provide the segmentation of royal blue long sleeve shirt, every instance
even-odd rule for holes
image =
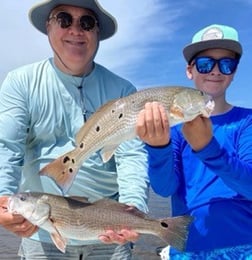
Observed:
[[[219,115],[211,116],[211,120],[213,125],[213,137],[209,144],[201,150],[197,152],[193,151],[182,135],[181,129],[181,125],[173,127],[171,131],[171,143],[165,147],[159,148],[152,147],[147,145],[149,156],[149,174],[151,185],[155,192],[163,196],[171,196],[172,210],[172,216],[185,215],[192,215],[194,220],[190,227],[186,250],[191,251],[209,250],[247,244],[252,244],[252,125],[252,109],[248,109],[237,107],[233,107],[229,112]]]

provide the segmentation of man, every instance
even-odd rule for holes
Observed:
[[[196,88],[212,96],[215,103],[215,107],[210,119],[199,116],[192,121],[172,128],[167,127],[168,118],[162,105],[157,103],[148,103],[139,116],[137,127],[137,131],[140,137],[146,142],[149,155],[149,175],[151,184],[155,192],[163,196],[172,196],[172,212],[173,216],[186,214],[194,216],[194,222],[190,227],[186,250],[186,252],[178,252],[172,248],[167,256],[167,259],[245,259],[251,259],[252,251],[252,188],[252,109],[235,106],[229,103],[226,98],[227,91],[235,75],[242,52],[242,47],[238,39],[238,33],[234,28],[223,25],[210,25],[195,34],[191,43],[184,48],[183,53],[187,63],[186,72],[189,79],[193,80]]]
[[[106,245],[99,240],[95,241],[69,241],[64,256],[52,243],[47,232],[40,230],[18,215],[13,215],[7,212],[6,208],[8,196],[19,191],[34,191],[61,194],[59,188],[50,178],[38,176],[39,170],[56,158],[68,151],[73,149],[77,132],[89,117],[93,113],[102,105],[110,100],[128,95],[135,92],[136,88],[129,82],[114,74],[102,66],[93,62],[100,42],[112,36],[116,31],[116,20],[100,6],[96,0],[49,0],[38,4],[30,9],[30,21],[38,30],[47,35],[53,51],[53,57],[33,64],[24,66],[9,73],[3,83],[0,90],[0,189],[1,199],[0,224],[7,229],[23,238],[19,253],[24,260],[46,259],[131,259],[130,244],[128,243],[122,246]],[[146,212],[147,208],[147,202],[148,181],[146,167],[146,155],[142,143],[137,139],[120,144],[112,159],[104,165],[98,152],[92,155],[81,167],[73,184],[66,195],[71,196],[82,196],[88,198],[91,202],[106,197],[118,200]],[[134,233],[127,237],[127,229],[118,234],[109,229],[99,238],[104,242],[110,242],[124,243],[138,237]]]

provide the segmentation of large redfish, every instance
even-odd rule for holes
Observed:
[[[58,249],[64,252],[68,239],[85,240],[97,240],[99,236],[106,230],[111,228],[118,232],[125,227],[131,229],[141,234],[151,234],[160,237],[168,244],[180,250],[184,250],[188,234],[188,227],[193,218],[189,216],[184,216],[172,217],[158,220],[150,218],[139,210],[113,200],[103,199],[93,203],[84,202],[82,198],[69,198],[50,194],[40,193],[20,193],[9,197],[8,211],[12,213],[21,215],[35,225],[49,232],[54,243]]]
[[[214,103],[209,96],[196,89],[179,86],[174,87],[162,87],[150,88],[139,91],[126,97],[121,98],[108,102],[95,112],[81,128],[78,133],[76,139],[76,148],[69,152],[61,156],[44,167],[39,174],[48,176],[55,180],[59,187],[65,192],[69,189],[82,163],[93,153],[100,150],[104,162],[107,162],[112,156],[118,145],[124,141],[136,137],[135,128],[137,117],[139,113],[144,107],[145,103],[156,101],[162,103],[168,111],[170,126],[180,123],[190,121],[199,115],[209,117],[214,107]]]

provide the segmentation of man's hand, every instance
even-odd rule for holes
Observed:
[[[108,244],[114,243],[119,244],[124,244],[128,242],[134,242],[139,238],[139,234],[136,232],[132,230],[128,229],[123,229],[119,232],[116,232],[112,230],[108,230],[103,234],[100,235],[99,238],[103,243]]]
[[[213,135],[212,130],[212,124],[210,119],[205,117],[199,116],[190,122],[186,122],[183,126],[182,131],[185,138],[190,145],[194,151],[198,151],[204,148],[211,140]]]
[[[2,226],[9,231],[19,236],[24,237],[29,237],[38,230],[38,228],[25,219],[20,215],[16,214],[12,214],[8,212],[7,207],[8,202],[8,198],[7,196],[3,196],[1,197],[0,198],[0,225]]]
[[[165,109],[160,103],[156,102],[151,102],[153,103],[147,103],[145,104],[145,108],[139,113],[136,125],[136,132],[139,137],[146,143],[152,146],[161,146],[165,145],[169,143],[170,137],[169,122],[167,113]]]

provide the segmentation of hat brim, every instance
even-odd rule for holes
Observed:
[[[239,56],[239,58],[242,54],[242,47],[240,43],[236,41],[227,39],[218,39],[214,40],[211,40],[203,41],[195,43],[188,45],[183,49],[183,53],[184,57],[189,64],[195,56],[199,53],[205,50],[210,49],[224,49],[232,51],[238,54]]]
[[[106,39],[112,36],[116,32],[117,28],[117,23],[114,17],[102,8],[96,0],[70,0],[72,1],[66,0],[49,0],[34,6],[30,9],[29,14],[29,18],[32,24],[42,33],[47,34],[46,22],[47,22],[50,13],[56,6],[63,5],[69,5],[78,7],[92,10],[95,14],[98,20],[99,24],[100,40]]]

